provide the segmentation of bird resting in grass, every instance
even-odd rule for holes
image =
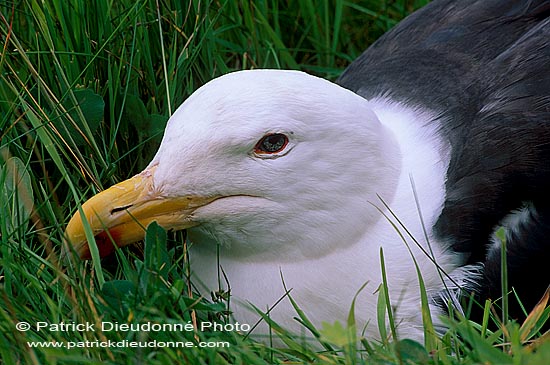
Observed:
[[[170,118],[158,152],[145,171],[94,196],[81,206],[102,255],[143,238],[145,226],[154,221],[166,229],[187,229],[191,241],[190,262],[193,277],[203,294],[228,287],[224,279],[219,280],[220,267],[230,283],[234,316],[239,322],[252,324],[261,317],[247,303],[268,312],[272,320],[289,329],[300,332],[295,311],[285,294],[289,293],[315,326],[338,320],[345,323],[354,296],[357,326],[368,338],[378,338],[384,322],[377,320],[378,290],[382,282],[381,257],[383,253],[389,296],[399,337],[422,338],[421,293],[415,264],[422,274],[436,330],[443,328],[439,317],[471,293],[480,301],[501,297],[501,244],[495,233],[501,226],[506,237],[509,287],[514,289],[527,311],[537,302],[550,282],[548,271],[550,224],[550,6],[548,1],[437,0],[412,14],[373,44],[343,72],[335,83],[302,72],[278,70],[251,70],[231,73],[208,82],[188,98]],[[66,239],[82,258],[90,255],[81,217],[77,211],[66,229]],[[509,313],[520,320],[524,312],[512,295]]]

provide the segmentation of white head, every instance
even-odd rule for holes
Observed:
[[[140,174],[97,195],[83,205],[83,211],[95,233],[101,255],[112,251],[111,237],[121,246],[143,238],[143,227],[154,220],[167,229],[190,228],[190,237],[200,245],[213,248],[219,243],[227,256],[237,260],[259,261],[283,258],[287,261],[323,256],[358,241],[381,216],[370,203],[376,201],[377,193],[390,202],[397,186],[401,161],[399,148],[392,134],[381,124],[365,99],[333,83],[301,72],[273,70],[239,71],[220,77],[204,85],[185,101],[169,120],[160,148],[147,169]],[[89,254],[80,214],[76,214],[67,227],[67,237],[83,257]]]

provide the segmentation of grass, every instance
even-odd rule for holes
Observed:
[[[55,259],[61,245],[64,227],[80,203],[95,193],[142,170],[158,146],[165,123],[176,107],[201,85],[216,76],[238,69],[257,68],[298,68],[333,80],[365,47],[425,1],[242,1],[105,0],[39,1],[4,1],[0,5],[0,35],[2,42],[0,62],[0,364],[139,364],[254,364],[277,363],[376,364],[537,364],[550,363],[549,336],[537,334],[550,313],[543,301],[523,325],[508,321],[493,333],[488,325],[498,317],[488,307],[480,325],[462,318],[448,319],[449,331],[443,336],[431,337],[429,347],[406,339],[371,343],[355,332],[353,307],[347,323],[311,328],[323,351],[303,345],[300,340],[280,329],[287,347],[275,348],[260,344],[232,331],[88,331],[16,330],[16,323],[88,323],[100,329],[101,322],[174,324],[226,319],[224,292],[213,302],[196,297],[188,280],[188,265],[184,233],[169,235],[154,225],[149,226],[144,249],[124,250],[105,262],[78,262],[61,266]],[[177,347],[129,348],[92,346],[102,341],[156,341],[219,344],[217,348]],[[84,348],[30,348],[27,341],[54,341],[68,345],[79,342],[92,344]],[[387,288],[380,287],[379,319],[392,318]],[[297,306],[297,315],[306,326],[313,327]]]

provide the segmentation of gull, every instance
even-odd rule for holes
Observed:
[[[159,150],[145,171],[94,196],[81,206],[102,256],[143,238],[145,226],[154,221],[167,230],[187,229],[192,244],[189,252],[192,274],[204,294],[229,287],[219,276],[222,269],[230,285],[235,320],[252,324],[261,317],[250,306],[269,311],[270,319],[294,331],[300,331],[288,293],[317,327],[324,322],[345,321],[354,297],[357,325],[368,338],[379,338],[382,325],[377,319],[377,302],[384,268],[398,336],[421,339],[423,335],[418,267],[428,293],[430,310],[436,328],[442,328],[441,315],[462,296],[472,293],[479,300],[500,298],[500,241],[496,233],[501,226],[506,237],[509,282],[528,309],[536,303],[550,282],[545,264],[550,257],[550,246],[545,241],[550,231],[550,123],[550,33],[548,1],[452,1],[438,0],[413,13],[366,50],[334,83],[299,71],[277,70],[247,70],[230,73],[206,83],[188,98],[169,119]],[[81,214],[77,211],[66,228],[66,238],[71,248],[84,258],[90,255]],[[520,306],[511,300],[511,315],[521,317]]]

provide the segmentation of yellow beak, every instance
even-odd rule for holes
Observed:
[[[194,210],[217,199],[216,197],[185,196],[176,198],[163,196],[161,192],[155,189],[153,182],[155,166],[94,196],[82,205],[82,210],[90,226],[94,236],[101,256],[106,256],[114,250],[113,241],[119,248],[143,239],[145,234],[145,229],[149,223],[156,221],[162,228],[179,230],[191,227],[197,224],[190,217]],[[69,251],[74,251],[82,258],[91,258],[81,215],[78,211],[70,220],[65,232],[65,236]]]

